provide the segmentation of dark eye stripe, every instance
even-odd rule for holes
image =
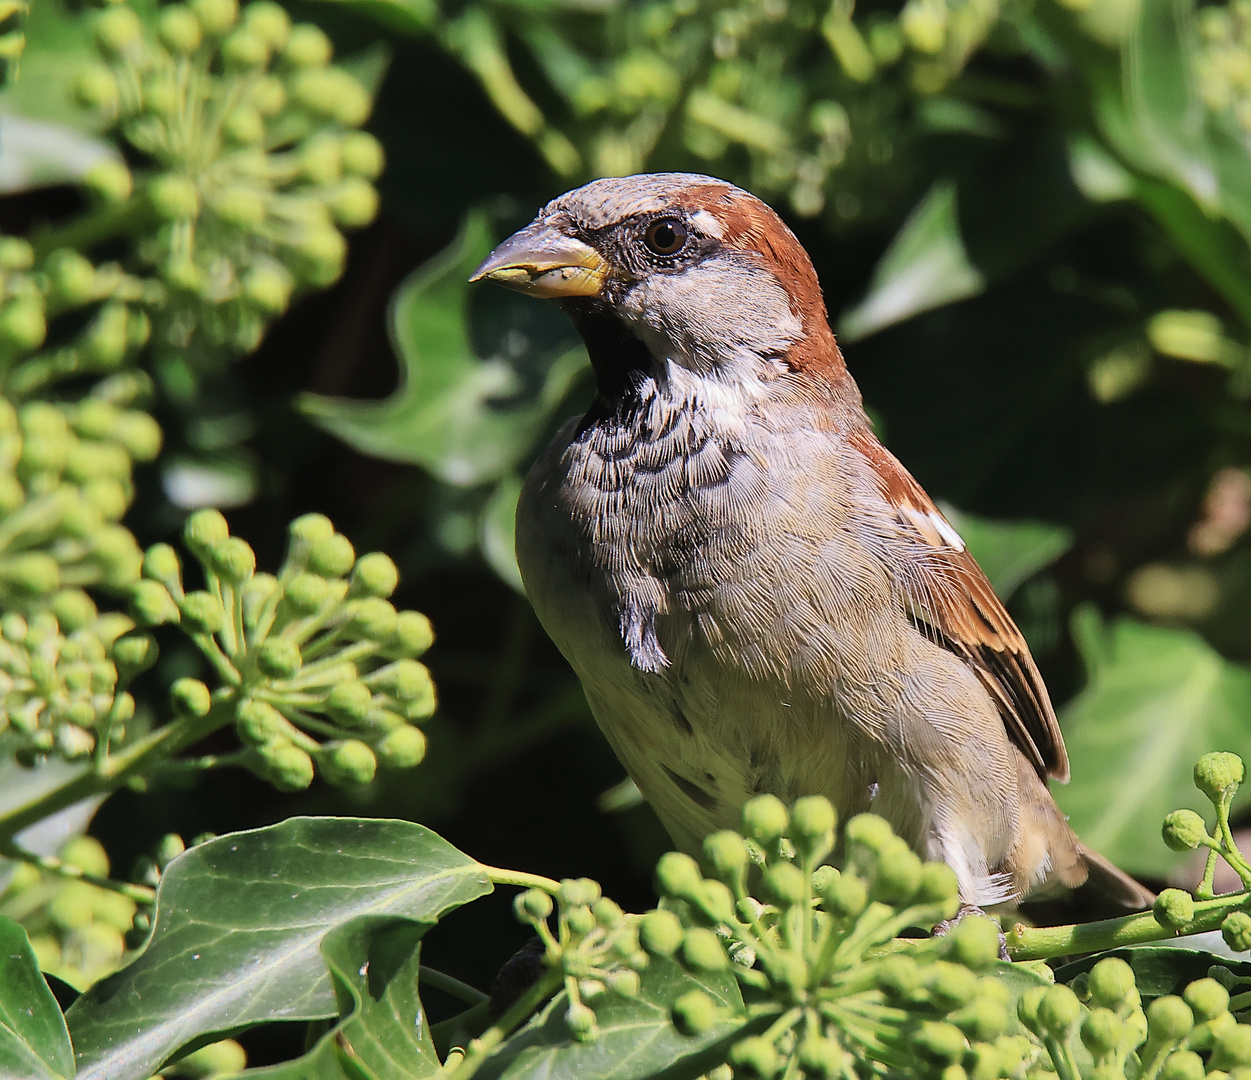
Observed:
[[[660,256],[672,256],[682,249],[688,238],[687,228],[679,218],[665,217],[653,221],[648,227],[643,237],[644,244],[653,253]]]

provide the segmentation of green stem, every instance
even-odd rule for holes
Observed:
[[[1120,918],[1084,924],[1052,927],[1027,927],[1019,923],[1008,930],[1006,936],[1009,954],[1013,960],[1048,959],[1065,955],[1094,953],[1125,946],[1208,932],[1218,929],[1226,916],[1231,912],[1245,907],[1251,899],[1246,892],[1223,896],[1196,904],[1194,918],[1182,931],[1170,930],[1160,925],[1150,911]]]
[[[156,892],[149,887],[115,880],[86,872],[75,865],[50,855],[41,855],[25,850],[9,840],[0,842],[0,856],[12,860],[24,862],[46,872],[71,880],[81,880],[97,887],[123,895],[140,904],[153,904]]]
[[[552,994],[560,988],[563,982],[563,973],[559,970],[548,970],[498,1021],[478,1038],[471,1042],[464,1056],[448,1070],[442,1073],[443,1080],[465,1080],[476,1072],[490,1054],[503,1040]]]
[[[419,971],[420,982],[426,986],[435,988],[461,1000],[472,1007],[489,1001],[489,996],[466,983],[436,969],[421,965]]]
[[[498,885],[512,885],[522,888],[537,888],[550,894],[556,894],[560,888],[560,883],[552,879],[539,875],[487,866],[480,867],[492,883]]]
[[[87,251],[101,243],[123,233],[134,233],[151,231],[147,227],[153,216],[153,212],[145,197],[132,197],[124,203],[102,207],[96,211],[71,220],[64,225],[44,229],[32,239],[37,259],[59,248],[70,248],[80,251]]]

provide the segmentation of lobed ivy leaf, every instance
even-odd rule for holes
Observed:
[[[16,921],[0,915],[0,1075],[7,1080],[54,1080],[74,1076],[74,1055],[64,1017],[41,972],[24,930]]]
[[[82,1080],[144,1080],[175,1052],[207,1034],[235,1031],[264,1021],[314,1019],[338,1015],[335,984],[319,949],[328,932],[362,916],[390,916],[434,922],[446,911],[492,891],[482,867],[423,826],[404,821],[343,818],[293,818],[274,826],[223,836],[188,851],[170,864],[158,889],[154,931],[145,949],[131,965],[88,990],[67,1012]]]
[[[1251,670],[1224,659],[1192,631],[1151,626],[1128,618],[1119,619],[1107,630],[1090,611],[1076,618],[1073,632],[1091,675],[1087,688],[1062,711],[1061,719],[1072,767],[1072,783],[1052,788],[1060,806],[1081,839],[1131,873],[1163,878],[1181,857],[1166,848],[1159,834],[1164,816],[1175,808],[1190,807],[1211,820],[1214,810],[1192,783],[1192,764],[1206,752],[1220,749],[1251,757]]]
[[[527,457],[586,362],[583,348],[568,350],[546,366],[534,394],[524,395],[517,370],[501,356],[481,361],[474,354],[468,331],[469,276],[491,250],[492,239],[483,215],[471,215],[454,244],[416,272],[398,289],[391,306],[392,339],[402,362],[401,387],[388,399],[375,403],[304,394],[298,405],[316,424],[366,454],[422,466],[445,483],[466,487],[493,482],[513,473]]]
[[[384,916],[365,916],[328,932],[320,947],[334,985],[340,1020],[309,1052],[296,1059],[274,1066],[248,1070],[244,1075],[259,1080],[357,1080],[361,1073],[377,1080],[412,1080],[437,1074],[441,1066],[431,1038],[419,994],[420,947],[430,923]]]
[[[734,977],[727,973],[696,978],[672,960],[655,958],[642,973],[640,992],[634,999],[608,993],[594,1002],[600,1036],[592,1043],[573,1042],[563,1016],[569,1004],[563,993],[554,998],[528,1025],[504,1043],[475,1075],[477,1080],[607,1080],[695,1078],[723,1061],[731,1043],[765,1025],[775,1016],[750,1020]],[[670,1006],[682,994],[697,987],[707,993],[718,1006],[721,1017],[711,1030],[700,1036],[684,1036],[670,1022]]]

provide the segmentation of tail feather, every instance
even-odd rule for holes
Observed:
[[[1088,871],[1085,888],[1091,889],[1103,899],[1129,910],[1141,910],[1151,907],[1156,898],[1153,893],[1101,855],[1083,845],[1078,846]]]

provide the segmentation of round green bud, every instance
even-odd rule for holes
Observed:
[[[161,9],[157,21],[158,37],[170,52],[176,55],[186,55],[195,51],[200,45],[202,38],[201,26],[194,12],[183,4],[172,4]]]
[[[310,113],[336,120],[347,127],[358,127],[368,118],[372,105],[368,92],[357,79],[344,69],[330,67],[300,71],[295,74],[291,82],[292,97]]]
[[[1163,928],[1177,932],[1193,920],[1195,912],[1194,899],[1190,893],[1179,889],[1165,889],[1157,897],[1153,905],[1153,913],[1156,920]]]
[[[68,249],[59,249],[49,255],[44,264],[48,277],[51,296],[64,307],[81,306],[95,298],[97,283],[97,273],[92,263],[78,252]]]
[[[156,581],[143,580],[136,583],[132,588],[130,596],[130,611],[139,626],[149,627],[169,623],[178,623],[180,619],[180,610],[165,586]]]
[[[1165,1061],[1158,1075],[1160,1080],[1204,1080],[1205,1074],[1205,1066],[1201,1057],[1192,1051],[1183,1050],[1172,1053]]]
[[[194,512],[188,518],[184,526],[184,539],[188,547],[201,561],[207,561],[211,556],[212,550],[229,538],[229,529],[225,518],[217,509],[205,508]]]
[[[299,148],[299,161],[302,174],[311,182],[318,185],[325,186],[335,183],[340,177],[342,170],[342,158],[341,139],[336,135],[324,131],[313,135],[304,141]]]
[[[133,188],[132,176],[125,164],[118,159],[106,158],[95,163],[83,174],[82,181],[85,187],[105,204],[119,204],[130,198]]]
[[[47,914],[54,924],[64,930],[71,930],[88,926],[94,920],[94,887],[82,881],[70,881],[65,884],[60,891],[48,904]]]
[[[170,690],[171,702],[176,714],[200,717],[207,715],[211,708],[212,700],[209,688],[200,680],[188,677],[184,677],[175,681]]]
[[[1197,1020],[1201,1022],[1206,1022],[1227,1011],[1230,999],[1228,990],[1213,978],[1204,978],[1190,983],[1183,992],[1183,998],[1193,1011]]]
[[[901,838],[893,837],[878,852],[877,864],[870,891],[873,898],[888,903],[900,903],[911,899],[917,892],[921,882],[923,863]]]
[[[238,7],[237,0],[190,0],[190,6],[198,18],[201,25],[206,33],[217,36],[222,34],[233,25],[238,15]]]
[[[372,749],[366,744],[358,740],[349,739],[333,745],[321,760],[321,771],[326,780],[333,785],[339,786],[368,784],[374,779],[377,766],[377,759]]]
[[[335,535],[333,523],[324,514],[310,513],[301,516],[292,521],[289,527],[289,534],[292,548],[304,553],[317,542]]]
[[[334,282],[341,274],[347,251],[346,239],[332,226],[312,226],[304,229],[295,246],[299,254],[305,261],[303,272],[304,279],[313,286],[324,287]]]
[[[1124,1021],[1110,1009],[1099,1007],[1090,1011],[1082,1021],[1081,1040],[1097,1059],[1111,1053],[1120,1045],[1126,1034]]]
[[[100,841],[88,836],[79,836],[71,839],[61,848],[59,855],[62,860],[78,868],[85,874],[101,877],[108,877],[110,865],[107,853]]]
[[[29,241],[18,237],[0,237],[0,270],[21,271],[30,269],[34,262],[34,250]]]
[[[1081,1007],[1075,994],[1068,986],[1058,984],[1045,988],[1038,1006],[1037,1017],[1038,1023],[1042,1030],[1054,1038],[1061,1039],[1067,1038],[1071,1029],[1081,1016]]]
[[[533,924],[546,920],[553,912],[553,901],[549,894],[537,888],[531,888],[517,895],[514,900],[514,911],[519,921],[526,924]]]
[[[221,630],[225,616],[220,602],[216,596],[204,591],[196,591],[187,594],[179,605],[182,625],[189,633],[213,635]]]
[[[695,860],[683,853],[669,851],[661,857],[657,864],[655,879],[657,890],[663,896],[687,898],[695,894],[702,884],[703,879]]]
[[[223,580],[234,585],[239,585],[248,580],[255,571],[256,561],[255,555],[249,544],[242,539],[233,537],[222,541],[213,546],[209,554],[212,569]]]
[[[423,614],[412,611],[398,612],[392,646],[403,656],[414,658],[421,656],[430,648],[434,640],[434,633],[429,619]]]
[[[583,937],[595,929],[596,923],[593,915],[588,907],[581,905],[565,910],[565,921],[571,933],[579,937]]]
[[[598,882],[588,878],[562,879],[558,896],[560,902],[564,907],[588,906],[601,897],[601,888]]]
[[[205,1077],[232,1076],[243,1071],[247,1064],[247,1054],[243,1047],[235,1040],[224,1040],[204,1046],[180,1059],[179,1065],[180,1070],[193,1077]]]
[[[844,874],[833,881],[819,894],[822,906],[829,914],[838,919],[855,919],[863,912],[868,902],[868,889],[863,881],[851,874]]]
[[[257,307],[269,314],[279,314],[286,310],[289,304],[293,286],[290,276],[283,268],[276,264],[263,264],[254,267],[245,275],[242,285],[244,296]]]
[[[329,715],[341,723],[352,727],[366,722],[373,705],[372,691],[359,679],[337,683],[326,697],[325,708]]]
[[[761,1080],[775,1076],[779,1067],[778,1055],[773,1043],[762,1036],[751,1036],[741,1040],[732,1047],[729,1054],[729,1060],[735,1071],[735,1078],[742,1077],[746,1080]]]
[[[179,581],[181,577],[180,561],[174,549],[169,544],[159,543],[149,548],[144,557],[143,572],[146,577],[162,583],[170,583]]]
[[[639,941],[642,948],[650,955],[664,957],[671,956],[682,943],[684,935],[680,919],[672,912],[660,908],[644,915],[639,922]]]
[[[789,907],[804,903],[807,898],[804,873],[791,862],[781,862],[770,867],[763,873],[762,888],[767,898],[781,907]]]
[[[716,1007],[709,995],[701,990],[696,989],[685,992],[674,1001],[671,1012],[672,1024],[683,1034],[691,1037],[705,1034],[713,1029],[716,1022]]]
[[[163,269],[164,280],[173,289],[199,295],[204,291],[206,279],[203,271],[190,257],[172,256]]]
[[[1136,989],[1133,971],[1127,963],[1119,958],[1109,957],[1097,962],[1089,973],[1087,985],[1093,1006],[1100,1006],[1116,1010],[1126,1002],[1136,998]]]
[[[1174,1042],[1184,1037],[1194,1025],[1194,1017],[1190,1008],[1180,996],[1166,995],[1153,1000],[1146,1009],[1149,1037],[1156,1042]]]
[[[924,972],[926,984],[932,1001],[936,1008],[943,1012],[948,1012],[966,1005],[978,994],[979,984],[977,976],[966,967],[946,961],[936,961]]]
[[[928,1021],[922,1023],[913,1037],[913,1044],[922,1056],[934,1062],[954,1063],[962,1057],[968,1045],[963,1033],[951,1023]]]
[[[97,534],[93,547],[93,555],[100,567],[102,583],[113,588],[122,588],[130,585],[138,580],[142,571],[143,554],[130,531],[119,525],[107,526]]]
[[[750,860],[743,836],[730,830],[723,830],[714,833],[705,838],[703,845],[705,864],[714,875],[727,881],[737,881]]]
[[[46,337],[47,325],[42,305],[34,298],[25,298],[7,302],[0,310],[0,342],[18,351],[31,351],[42,345]]]
[[[122,678],[129,679],[149,668],[155,663],[159,652],[155,640],[149,634],[130,634],[115,640],[111,650],[111,656]]]
[[[167,220],[190,220],[195,218],[199,211],[199,194],[193,181],[183,175],[172,173],[165,173],[152,178],[147,185],[147,196],[156,213]]]
[[[608,930],[614,930],[624,925],[625,921],[624,913],[618,904],[606,897],[601,897],[592,902],[592,910],[599,925]]]
[[[271,48],[279,50],[287,43],[292,27],[290,17],[280,5],[269,0],[257,0],[244,10],[244,21],[247,28],[266,42]]]
[[[286,103],[286,91],[283,82],[275,75],[266,75],[255,80],[249,90],[249,100],[262,117],[271,117],[279,113]]]
[[[0,561],[0,576],[12,587],[34,596],[44,596],[56,590],[60,583],[60,566],[53,557],[43,552],[25,552]]]
[[[116,112],[119,100],[119,94],[117,82],[110,69],[105,65],[97,63],[90,63],[79,70],[74,80],[73,89],[75,100],[86,108],[96,110],[110,116]]]
[[[70,633],[86,627],[97,619],[98,611],[94,602],[82,589],[71,588],[58,591],[52,598],[49,608],[55,616],[63,632]]]
[[[222,58],[229,68],[245,70],[260,68],[268,63],[270,56],[270,47],[262,37],[246,28],[238,28],[231,32],[222,43],[221,50]]]
[[[162,872],[173,859],[182,854],[186,849],[186,845],[181,836],[175,833],[170,833],[164,835],[158,842],[154,853],[156,861]]]
[[[341,577],[351,569],[355,561],[355,552],[349,540],[341,534],[336,534],[320,538],[311,544],[308,555],[308,563],[310,571],[327,578]]]
[[[582,1042],[594,1042],[598,1036],[598,1028],[594,1011],[584,1004],[578,1003],[570,1006],[565,1015],[565,1021],[570,1032],[575,1041]]]
[[[25,501],[25,491],[20,482],[11,474],[0,473],[0,516],[6,516],[20,507]]]
[[[368,597],[352,602],[349,607],[351,632],[358,638],[383,642],[391,638],[395,630],[397,618],[395,609],[387,600],[377,597]],[[416,660],[407,662],[416,666]]]
[[[834,1038],[817,1036],[806,1038],[801,1044],[798,1051],[799,1064],[806,1074],[816,1080],[832,1080],[845,1074],[847,1054]]]
[[[641,981],[638,973],[632,970],[623,970],[608,972],[605,977],[607,988],[610,992],[626,997],[635,997],[639,994],[641,987]]]
[[[108,54],[121,54],[139,42],[142,35],[142,25],[137,15],[129,7],[118,5],[102,11],[96,16],[95,29],[96,40],[101,50]]]
[[[292,792],[309,788],[314,776],[314,766],[310,755],[284,738],[258,748],[265,777],[279,790]]]
[[[273,706],[266,702],[246,699],[237,706],[235,728],[242,741],[250,745],[259,747],[286,740],[290,726],[284,716]]]
[[[998,925],[989,918],[976,916],[965,916],[947,936],[949,954],[954,961],[973,971],[982,971],[995,963],[1000,957],[1000,931]]]
[[[1236,754],[1224,752],[1209,752],[1200,758],[1194,769],[1194,784],[1214,803],[1219,803],[1222,797],[1236,789],[1244,780],[1244,766],[1241,758]]]
[[[75,432],[85,439],[95,441],[106,441],[112,438],[120,416],[119,410],[111,403],[96,399],[90,399],[81,403],[71,421]],[[67,277],[76,275],[77,271],[73,269],[76,253],[64,252],[67,258],[58,261],[59,265],[69,270]],[[94,268],[83,260],[88,271],[94,276]]]
[[[959,1027],[971,1041],[990,1042],[1004,1034],[1012,1024],[1006,1005],[1002,1002],[985,998],[977,998],[966,1007],[952,1014],[949,1019]]]
[[[384,152],[380,142],[373,136],[366,132],[354,131],[343,135],[340,142],[343,169],[346,173],[363,177],[370,180],[376,179],[381,173],[385,163]]]
[[[894,839],[894,834],[886,820],[874,814],[862,813],[854,817],[847,822],[845,833],[847,841],[873,852],[879,851]]]
[[[336,222],[347,228],[357,228],[368,224],[374,220],[378,213],[379,198],[377,190],[367,181],[358,177],[346,177],[329,197],[329,207]]]
[[[707,919],[715,923],[727,923],[735,920],[735,902],[733,894],[723,882],[712,880],[704,880],[693,893],[686,898],[691,905]]]
[[[833,832],[837,822],[837,818],[833,805],[824,796],[809,796],[801,798],[795,802],[790,811],[791,835],[794,840],[804,839],[817,840]]]
[[[710,929],[696,927],[687,931],[683,939],[681,950],[681,957],[684,964],[695,971],[721,971],[729,967],[729,960],[724,947],[715,932]]]
[[[292,27],[284,49],[284,57],[289,64],[298,67],[314,67],[328,64],[333,54],[333,48],[329,38],[317,27],[311,24],[297,24]]]
[[[148,74],[143,81],[142,89],[146,111],[164,118],[172,118],[178,112],[180,105],[180,92],[179,85],[172,71],[163,66]]]
[[[352,571],[351,582],[356,589],[370,596],[385,599],[391,596],[398,584],[398,571],[394,562],[390,557],[382,553],[369,553],[359,558]]]
[[[916,961],[910,956],[899,954],[892,954],[880,960],[875,978],[875,985],[892,1000],[898,1001],[913,994],[920,985],[921,979],[920,969]]]
[[[108,370],[116,367],[125,357],[128,346],[127,321],[127,309],[122,303],[112,302],[103,306],[82,337],[82,350],[84,358],[98,369]]]
[[[257,655],[257,665],[262,674],[271,679],[291,679],[301,670],[302,660],[299,645],[289,637],[269,637],[260,645]]]
[[[789,816],[785,805],[775,796],[766,794],[754,797],[745,804],[742,811],[742,820],[744,833],[762,845],[770,845],[781,837],[786,831],[789,821]]]
[[[422,731],[409,725],[404,725],[391,731],[376,744],[375,751],[381,763],[392,768],[411,768],[417,766],[424,759],[427,743],[426,737]]]
[[[285,601],[300,615],[311,615],[320,610],[331,598],[330,588],[325,578],[309,573],[299,573],[287,585],[284,595]]]
[[[1216,1036],[1216,1046],[1208,1067],[1228,1070],[1235,1067],[1251,1066],[1251,1026],[1238,1024],[1229,1026]]]
[[[1232,951],[1239,952],[1251,950],[1251,914],[1243,911],[1235,911],[1226,916],[1221,927],[1222,936],[1225,942]]]
[[[122,444],[129,455],[136,461],[147,462],[154,460],[160,451],[163,439],[160,425],[148,414],[136,411],[128,411],[121,416],[115,430],[115,436]]]
[[[222,221],[243,228],[252,229],[263,223],[266,216],[266,197],[258,190],[240,185],[233,185],[220,190],[213,195],[211,202],[213,210]]]

